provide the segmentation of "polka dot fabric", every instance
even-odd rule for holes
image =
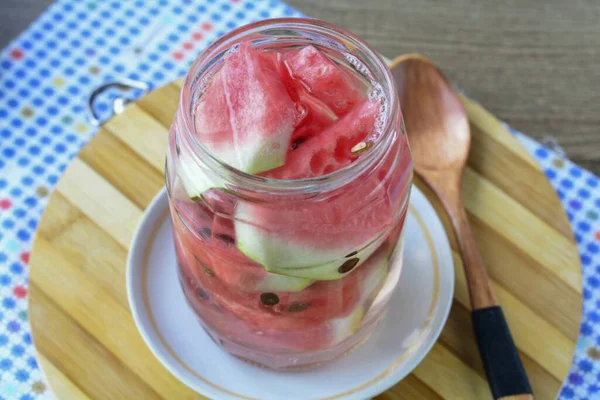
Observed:
[[[0,54],[0,400],[53,398],[36,360],[27,314],[27,281],[29,253],[36,228],[49,194],[70,161],[96,131],[85,117],[85,106],[88,95],[99,85],[123,77],[144,81],[152,87],[159,87],[183,75],[197,54],[211,42],[233,28],[261,19],[301,15],[279,1],[258,0],[129,1],[61,0],[55,3],[35,22]],[[113,98],[123,95],[134,99],[140,92],[122,93],[117,89],[104,92],[95,103],[95,110],[101,119],[109,116]]]
[[[593,174],[541,145],[523,134],[512,130],[526,148],[540,164],[546,175],[555,189],[565,209],[572,226],[579,250],[582,267],[583,287],[583,313],[580,333],[574,358],[569,374],[562,388],[559,399],[572,399],[591,400],[600,399],[600,179]]]
[[[28,322],[27,307],[27,268],[32,240],[48,196],[69,162],[96,131],[85,117],[85,101],[93,89],[99,85],[122,77],[143,81],[158,87],[183,75],[197,54],[211,42],[231,29],[256,20],[286,16],[301,16],[298,12],[276,0],[213,0],[93,1],[59,0],[0,54],[0,399],[30,400],[52,397],[37,363]],[[600,399],[600,290],[600,182],[597,177],[565,160],[519,133],[515,133],[527,148],[542,164],[548,177],[558,192],[573,224],[582,257],[584,281],[584,318],[576,357],[570,375],[562,390],[561,399]],[[95,103],[95,110],[101,118],[109,117],[113,99],[117,96],[137,97],[141,93],[134,91],[123,93],[115,89],[104,92]]]

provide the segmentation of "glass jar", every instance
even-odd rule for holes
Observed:
[[[412,176],[412,164],[393,79],[384,62],[370,47],[348,31],[320,21],[305,19],[276,19],[254,23],[233,31],[210,46],[193,62],[183,85],[180,104],[169,135],[166,176],[181,284],[187,300],[205,329],[218,345],[243,360],[273,369],[307,368],[332,360],[359,345],[376,329],[400,276],[402,257],[401,235],[407,210]],[[345,63],[372,84],[371,95],[376,92],[382,104],[378,133],[357,160],[339,170],[316,178],[296,180],[279,180],[246,174],[215,158],[195,136],[194,111],[213,73],[219,69],[228,51],[247,40],[264,51],[313,45],[341,63]]]

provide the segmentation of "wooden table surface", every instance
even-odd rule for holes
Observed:
[[[288,0],[289,4],[309,15],[346,27],[367,40],[379,51],[390,58],[405,52],[421,52],[439,64],[453,81],[472,98],[476,99],[496,116],[538,140],[547,135],[555,137],[573,161],[600,175],[600,0],[512,0],[497,2],[474,0],[328,0]],[[52,0],[2,0],[0,15],[0,47],[6,46],[8,41],[29,25]]]

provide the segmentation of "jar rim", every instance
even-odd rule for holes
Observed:
[[[276,18],[263,20],[242,26],[227,33],[201,52],[191,65],[185,78],[180,97],[180,108],[186,135],[196,157],[200,156],[203,163],[213,170],[217,169],[227,175],[227,180],[237,186],[254,191],[273,191],[283,193],[326,191],[341,187],[368,169],[389,146],[397,119],[396,112],[399,108],[399,102],[393,77],[382,57],[368,44],[349,31],[336,25],[315,19],[303,18]],[[385,100],[388,105],[381,134],[370,149],[355,161],[338,170],[318,177],[290,180],[274,179],[246,173],[219,159],[192,134],[195,130],[192,114],[194,95],[192,88],[204,74],[197,74],[205,64],[211,64],[215,58],[221,56],[233,46],[246,37],[276,28],[283,29],[295,28],[336,35],[355,48],[360,50],[375,68],[374,75],[384,82],[378,81],[383,89]]]

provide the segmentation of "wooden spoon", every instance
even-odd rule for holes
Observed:
[[[526,374],[502,311],[495,296],[471,230],[461,195],[462,172],[467,160],[470,146],[470,132],[468,119],[460,100],[445,77],[432,62],[422,56],[413,54],[398,57],[390,65],[397,87],[415,167],[415,171],[440,199],[450,218],[459,245],[466,275],[472,308],[472,320],[481,356],[494,399],[533,400],[532,392]]]

